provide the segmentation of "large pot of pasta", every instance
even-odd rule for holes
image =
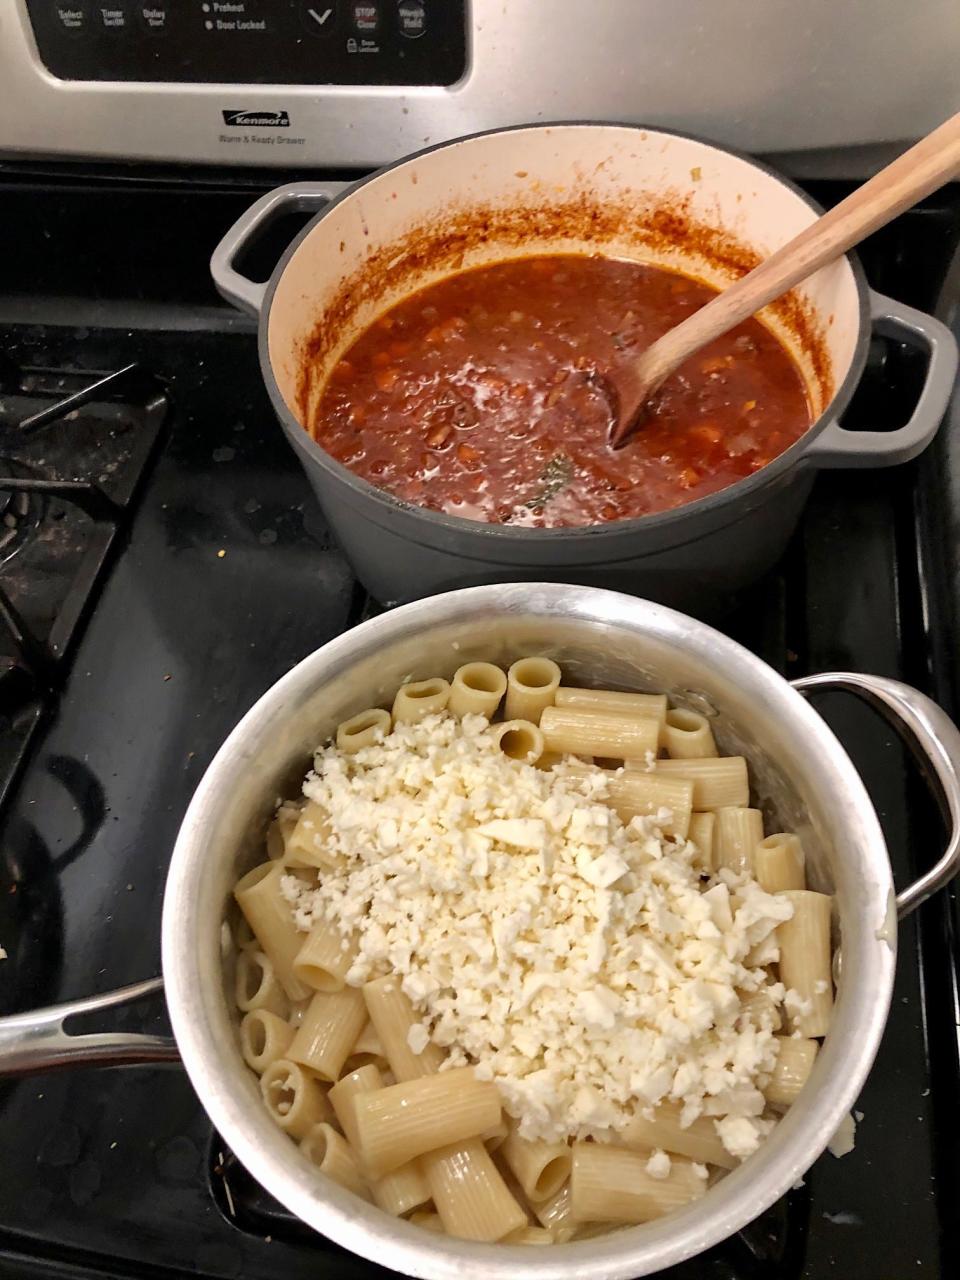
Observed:
[[[378,600],[391,604],[482,582],[556,580],[629,590],[702,616],[768,569],[783,552],[819,468],[888,466],[908,461],[929,443],[942,418],[956,370],[956,342],[939,321],[869,290],[854,254],[826,267],[780,301],[688,362],[669,380],[646,427],[616,454],[608,446],[609,386],[620,364],[817,219],[820,209],[805,193],[761,163],[708,142],[659,129],[609,124],[546,124],[494,131],[428,148],[350,186],[314,180],[280,188],[260,198],[224,237],[210,265],[222,295],[258,318],[260,368],[277,416],[360,580]],[[928,357],[925,380],[907,421],[894,430],[846,430],[841,421],[863,371],[870,338],[881,336],[921,349]],[[268,222],[290,211],[316,213],[263,284],[242,274],[245,251]]]
[[[841,673],[788,683],[758,658],[709,627],[659,605],[593,588],[536,584],[477,587],[410,604],[365,623],[306,658],[263,696],[227,739],[196,790],[174,850],[163,911],[163,970],[173,1030],[186,1069],[218,1133],[265,1188],[312,1228],[354,1252],[414,1276],[609,1280],[650,1274],[710,1247],[750,1222],[799,1180],[842,1125],[872,1065],[888,1012],[896,960],[897,921],[957,871],[959,734],[942,710],[897,681]],[[923,879],[897,896],[877,815],[848,755],[805,697],[824,686],[861,693],[920,744],[948,800],[953,829],[949,850]],[[495,1018],[480,994],[480,964],[506,989],[526,965],[525,993]],[[644,1027],[672,1054],[654,1070]],[[579,901],[591,921],[558,935]],[[526,917],[490,924],[527,902]],[[629,1004],[641,988],[655,1004]]]

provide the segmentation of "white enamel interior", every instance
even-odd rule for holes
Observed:
[[[593,203],[631,201],[638,209],[685,200],[685,211],[697,222],[722,230],[765,257],[817,218],[802,196],[751,162],[695,140],[655,131],[610,125],[559,125],[533,127],[467,138],[414,157],[362,184],[322,217],[297,247],[278,281],[268,320],[268,350],[273,371],[287,407],[302,422],[296,396],[304,346],[345,279],[360,271],[369,256],[421,227],[426,236],[452,212],[492,203],[506,208],[565,202],[584,193]],[[853,271],[845,259],[816,274],[797,291],[813,311],[829,357],[832,391],[817,384],[810,359],[795,335],[769,310],[762,315],[801,364],[816,419],[850,370],[859,331],[858,293]],[[527,239],[509,244],[488,240],[464,255],[464,267],[540,252],[598,252],[682,270],[722,288],[736,273],[689,250],[664,252],[638,242],[628,222],[600,238]],[[348,344],[377,314],[418,288],[450,272],[449,267],[432,272],[413,269],[391,289],[361,296],[329,344],[314,355],[319,363],[317,387]]]

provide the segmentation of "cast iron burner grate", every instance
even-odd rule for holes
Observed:
[[[113,543],[123,528],[160,435],[168,404],[163,387],[135,363],[111,373],[17,366],[5,357],[0,368],[0,805],[5,798],[44,711],[56,694],[59,668],[101,583]]]

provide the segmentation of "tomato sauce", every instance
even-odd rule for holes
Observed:
[[[423,507],[477,520],[532,527],[559,527],[601,523],[670,509],[717,491],[758,470],[796,441],[811,424],[803,379],[788,352],[759,321],[749,320],[690,359],[665,383],[644,426],[618,451],[610,448],[611,404],[594,374],[615,378],[617,368],[714,296],[712,288],[682,275],[632,262],[598,257],[562,255],[520,259],[453,275],[401,301],[360,335],[331,373],[315,416],[315,438],[333,457],[378,487]]]

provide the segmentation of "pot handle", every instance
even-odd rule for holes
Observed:
[[[889,678],[852,672],[818,674],[794,680],[791,686],[804,694],[827,690],[843,690],[858,695],[880,713],[918,754],[921,763],[933,773],[938,783],[950,828],[950,838],[945,852],[929,870],[896,896],[898,918],[902,919],[945,885],[960,871],[960,731],[943,709],[921,692],[906,684]]]
[[[180,1061],[175,1041],[169,1037],[141,1034],[104,1032],[72,1035],[63,1025],[70,1016],[93,1013],[135,1001],[162,991],[162,978],[155,978],[92,997],[0,1018],[0,1076],[36,1073],[63,1068],[95,1065],[116,1066],[165,1063]]]
[[[302,182],[277,188],[265,194],[246,210],[221,239],[211,257],[210,268],[212,277],[220,294],[235,307],[256,317],[260,312],[268,283],[253,281],[239,272],[234,265],[238,257],[254,237],[279,216],[288,212],[317,212],[352,184],[341,182]]]
[[[928,363],[923,386],[908,422],[897,430],[886,432],[847,431],[839,422],[831,422],[804,454],[804,463],[820,468],[846,468],[891,466],[906,462],[917,456],[932,440],[944,416],[957,372],[958,358],[957,342],[950,330],[934,317],[870,290],[870,302],[872,330],[914,346],[925,348],[928,353]]]

